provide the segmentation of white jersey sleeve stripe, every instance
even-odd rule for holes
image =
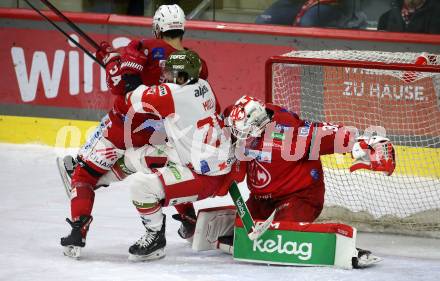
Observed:
[[[148,90],[148,87],[144,85],[141,85],[135,89],[128,97],[128,101],[131,105],[135,112],[141,113],[145,113],[145,110],[143,109],[142,98],[144,92]]]

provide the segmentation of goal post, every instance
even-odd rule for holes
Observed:
[[[319,220],[334,220],[354,225],[361,230],[398,233],[422,236],[440,237],[440,57],[434,54],[328,50],[330,51],[294,51],[281,56],[271,57],[266,64],[266,102],[272,102],[296,113],[304,120],[326,122],[356,127],[360,132],[373,131],[386,135],[393,143],[396,149],[396,170],[391,177],[378,173],[366,171],[350,173],[348,169],[351,163],[350,155],[332,155],[322,157],[326,187],[325,207]]]

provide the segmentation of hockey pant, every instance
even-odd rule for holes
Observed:
[[[134,118],[126,118],[111,112],[103,117],[100,123],[84,145],[80,150],[78,154],[79,165],[77,165],[72,175],[72,182],[71,215],[73,220],[77,219],[80,215],[91,215],[94,199],[94,189],[99,179],[111,169],[118,159],[123,156],[126,148],[133,147],[140,147],[151,142],[159,143],[165,143],[165,136],[162,121],[149,119],[147,115],[135,115]]]

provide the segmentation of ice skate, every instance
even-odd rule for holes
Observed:
[[[63,158],[59,157],[56,158],[57,165],[61,178],[63,182],[66,193],[70,200],[72,188],[71,185],[71,178],[74,170],[77,164],[77,161],[72,156],[68,155]]]
[[[379,257],[372,254],[371,251],[365,250],[358,248],[357,249],[357,257],[353,257],[352,260],[353,268],[365,268],[370,266],[383,260],[383,259]]]
[[[159,259],[165,256],[165,252],[164,249],[166,244],[165,231],[165,215],[164,217],[162,226],[160,230],[156,231],[152,230],[144,223],[146,229],[146,233],[134,244],[129,248],[129,260],[134,261],[143,261]]]
[[[90,216],[82,216],[77,220],[72,222],[70,219],[66,219],[72,228],[71,232],[68,236],[61,238],[61,244],[64,248],[63,251],[64,255],[70,257],[75,258],[79,258],[81,254],[81,248],[85,247],[86,237],[89,226],[93,218]]]

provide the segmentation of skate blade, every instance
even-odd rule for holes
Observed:
[[[70,177],[65,168],[65,165],[63,159],[59,157],[57,157],[56,161],[59,172],[60,175],[65,189],[66,194],[69,200],[71,197],[71,181]]]
[[[134,262],[138,262],[154,260],[160,259],[164,257],[165,257],[165,253],[164,249],[159,249],[148,255],[135,255],[130,253],[128,257],[128,260]]]
[[[76,259],[80,258],[81,254],[81,247],[75,246],[65,246],[63,250],[64,255],[68,257]]]

